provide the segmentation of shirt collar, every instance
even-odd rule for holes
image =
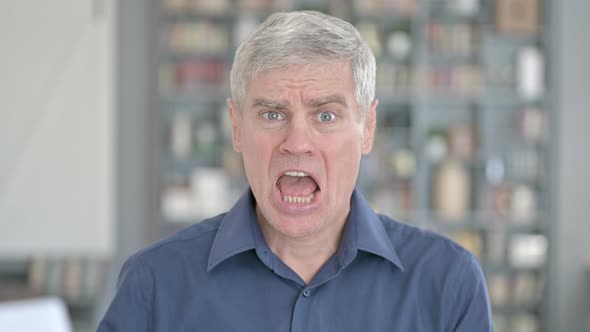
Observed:
[[[251,249],[255,249],[256,243],[255,237],[253,231],[257,225],[254,207],[254,198],[251,190],[247,190],[230,210],[226,213],[221,222],[210,251],[207,270],[209,271],[221,262],[233,256]]]
[[[238,201],[223,218],[211,248],[208,263],[208,272],[223,261],[237,254],[263,246],[267,249],[266,244],[261,238],[261,231],[257,222],[254,208],[255,204],[251,190],[247,190]],[[352,195],[350,212],[341,243],[339,254],[348,257],[350,253],[360,250],[379,256],[391,262],[403,271],[403,266],[380,219],[360,192],[355,188]]]
[[[403,271],[404,268],[387,232],[381,220],[359,190],[355,188],[351,198],[351,207],[346,227],[343,235],[342,244],[347,246],[379,256],[391,262]]]

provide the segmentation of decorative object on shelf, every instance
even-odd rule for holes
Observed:
[[[424,152],[426,156],[431,162],[436,163],[441,162],[448,154],[449,147],[448,146],[447,135],[445,131],[441,129],[433,129],[429,131],[426,141]]]
[[[529,143],[535,144],[536,143],[545,143],[548,137],[548,124],[547,113],[534,106],[527,106],[517,114],[516,127],[518,135],[524,140]]]
[[[170,25],[166,38],[169,49],[174,52],[192,54],[215,55],[221,55],[228,51],[229,45],[229,39],[228,32],[224,25],[205,21],[199,21],[194,23],[180,22]]]
[[[229,180],[223,169],[217,168],[198,168],[192,174],[190,182],[193,193],[194,208],[198,210],[200,215],[205,216],[212,216],[226,211],[229,208],[228,201],[230,186]]]
[[[164,0],[164,7],[167,12],[175,14],[183,14],[188,12],[209,15],[219,15],[226,11],[229,7],[229,0]]]
[[[449,154],[454,157],[464,160],[471,160],[476,156],[477,150],[477,130],[473,124],[458,124],[450,127],[448,137]]]
[[[486,161],[486,179],[489,184],[493,185],[497,185],[503,182],[505,177],[505,164],[502,158],[497,156],[490,156]]]
[[[492,200],[490,206],[492,210],[498,217],[503,218],[508,218],[510,211],[510,205],[511,189],[509,185],[505,184],[502,184],[492,187],[490,199]]]
[[[439,55],[467,57],[473,56],[476,50],[479,46],[479,41],[478,32],[475,25],[467,22],[449,23],[444,23],[436,21],[432,21],[428,23],[427,32],[428,39],[427,39],[429,48],[433,55]]]
[[[387,49],[389,54],[394,58],[398,60],[403,60],[407,59],[410,55],[412,50],[412,41],[409,34],[406,30],[402,29],[394,29],[387,37]]]
[[[188,224],[195,222],[205,217],[215,215],[223,212],[228,208],[227,204],[231,189],[228,176],[222,168],[206,167],[198,167],[187,177],[178,177],[172,178],[165,188],[161,198],[162,212],[165,219],[170,222]]]
[[[376,74],[376,79],[377,85],[376,89],[378,94],[382,95],[402,98],[410,95],[414,80],[414,72],[410,66],[403,64],[383,63],[379,65],[379,69]]]
[[[532,223],[536,216],[537,206],[535,192],[529,187],[525,185],[515,185],[512,189],[510,204],[510,217],[513,222],[522,224],[523,223]]]
[[[467,17],[472,17],[478,14],[480,10],[480,0],[447,0],[447,6],[450,12],[460,16]]]
[[[184,160],[189,158],[191,154],[193,149],[192,144],[192,123],[189,113],[178,112],[174,114],[172,126],[170,134],[171,150],[173,151],[174,157],[178,160]]]
[[[416,168],[416,162],[415,155],[409,150],[405,149],[402,149],[395,151],[392,157],[392,168],[395,175],[401,179],[409,179],[415,174]]]
[[[400,183],[396,184],[388,183],[380,186],[373,193],[371,197],[371,204],[379,214],[380,213],[393,216],[401,221],[411,221],[414,206],[412,188],[408,184]]]
[[[510,239],[508,256],[511,266],[521,268],[539,268],[545,265],[546,261],[546,254],[548,246],[547,239],[543,234],[516,234]]]
[[[214,88],[223,82],[226,71],[225,65],[223,61],[215,59],[206,59],[192,60],[188,60],[180,61],[174,65],[174,87],[177,91],[192,92],[196,92],[200,91],[204,88],[210,87]]]
[[[470,181],[469,176],[462,162],[456,159],[451,158],[447,158],[439,166],[434,179],[434,207],[438,217],[442,218],[446,221],[458,221],[466,217],[470,209]]]
[[[541,23],[539,18],[540,16],[540,0],[495,0],[496,8],[495,23],[498,31],[505,34],[524,34],[528,35],[537,34]]]
[[[426,88],[436,96],[448,96],[449,94],[453,97],[476,97],[480,95],[482,91],[482,80],[481,69],[479,65],[467,64],[458,64],[456,65],[434,65],[426,70]]]
[[[531,46],[526,46],[519,50],[517,58],[517,88],[520,95],[526,100],[536,100],[543,96],[544,90],[544,58],[542,53],[537,47]]]
[[[353,2],[355,11],[363,15],[374,16],[409,16],[416,13],[418,5],[416,0],[391,0],[387,1],[379,0],[355,0]]]
[[[209,156],[212,158],[216,158],[216,153],[220,150],[219,143],[218,132],[217,128],[219,127],[217,123],[212,120],[203,119],[195,124],[194,136],[195,142],[195,155],[199,155],[204,157]]]
[[[166,221],[171,221],[193,219],[197,217],[197,212],[193,205],[192,192],[189,182],[187,178],[176,178],[175,180],[165,186],[161,195],[161,203],[160,203],[162,214]]]
[[[510,304],[510,293],[511,295],[510,285],[509,281],[506,275],[502,274],[494,274],[487,278],[490,300],[493,306],[502,306]]]

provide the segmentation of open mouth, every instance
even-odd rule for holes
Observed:
[[[281,195],[282,200],[287,203],[304,205],[312,202],[314,198],[320,190],[318,183],[307,173],[299,171],[288,171],[279,177],[276,183]]]

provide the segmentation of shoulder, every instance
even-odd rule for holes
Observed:
[[[443,252],[455,255],[465,255],[470,253],[467,250],[457,243],[444,235],[413,225],[394,220],[387,216],[382,215],[378,215],[393,245],[397,250],[398,248],[403,249],[408,247],[413,249],[417,249],[422,247],[443,250]]]
[[[206,265],[211,246],[225,214],[221,214],[192,225],[154,243],[140,250],[129,257],[124,266],[124,270],[131,268],[154,270],[167,270],[171,268],[178,268],[180,263],[190,261],[199,265],[202,264]]]
[[[459,326],[457,322],[465,321],[466,326],[479,326],[475,328],[459,329],[469,331],[484,330],[481,326],[488,325],[491,319],[489,300],[485,278],[477,257],[457,243],[441,234],[410,225],[401,223],[380,215],[381,220],[395,250],[404,268],[404,275],[415,285],[419,285],[416,291],[417,298],[431,305],[436,304],[439,308],[446,326]]]
[[[422,271],[427,270],[438,275],[460,273],[465,269],[469,269],[476,270],[480,269],[478,260],[473,254],[459,244],[444,235],[412,225],[399,222],[383,215],[378,215],[392,244],[406,270],[413,270],[417,269]]]

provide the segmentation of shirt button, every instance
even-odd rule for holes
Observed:
[[[302,293],[304,297],[309,297],[311,293],[312,292],[308,289],[304,289]]]

